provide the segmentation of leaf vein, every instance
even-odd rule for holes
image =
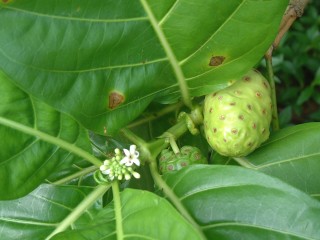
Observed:
[[[134,21],[146,21],[149,19],[146,17],[142,17],[115,19],[102,19],[86,18],[70,17],[64,16],[52,15],[41,13],[34,12],[22,9],[6,6],[7,7],[3,7],[3,9],[9,9],[13,11],[22,12],[26,14],[38,16],[36,17],[45,17],[53,19],[67,20],[74,21],[92,22],[111,23],[127,22]]]

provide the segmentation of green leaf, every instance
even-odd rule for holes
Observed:
[[[122,216],[121,223],[123,226],[124,238],[133,239],[157,239],[162,240],[172,239],[183,240],[188,239],[192,240],[201,239],[200,237],[194,229],[165,199],[159,197],[152,193],[140,190],[126,189],[121,194]],[[51,240],[74,239],[80,240],[113,239],[117,239],[117,233],[115,229],[115,218],[113,210],[113,205],[109,205],[95,216],[90,223],[87,223],[72,231],[66,231],[56,235]]]
[[[314,91],[314,87],[313,86],[309,86],[304,89],[303,90],[299,96],[297,100],[297,104],[299,105],[303,105],[302,104],[310,99]]]
[[[112,0],[80,0],[76,2],[57,0],[41,1],[32,0],[28,1],[13,1],[6,4],[0,3],[0,15],[2,24],[0,34],[0,68],[13,79],[18,86],[57,109],[71,115],[86,127],[102,134],[105,128],[109,135],[138,117],[153,99],[165,103],[176,101],[180,96],[179,86],[189,85],[181,91],[187,96],[188,90],[191,96],[203,95],[226,86],[227,81],[244,73],[255,65],[271,44],[278,30],[279,23],[288,1],[271,0],[267,1],[229,0],[227,5],[225,1],[197,0],[179,1],[167,0],[163,1],[131,0],[116,1]],[[212,56],[223,60],[221,65],[209,66]]]
[[[241,167],[229,166],[216,166],[194,165],[183,169],[176,174],[168,175],[166,180],[178,197],[182,203],[202,228],[208,239],[291,239],[319,239],[320,233],[320,203],[315,199],[277,179],[256,171],[246,169]]]
[[[25,197],[19,199],[8,201],[0,201],[0,217],[1,239],[10,240],[22,239],[25,240],[45,239],[64,218],[69,215],[78,204],[84,199],[91,189],[87,188],[48,185],[44,184]],[[101,208],[101,202],[98,201],[82,215],[82,217],[73,225],[82,224],[91,220],[93,215]]]
[[[292,115],[292,106],[290,105],[281,110],[280,114],[279,115],[279,123],[281,127],[282,125],[282,127],[287,125],[291,123]]]
[[[307,123],[283,129],[272,134],[268,141],[264,143],[261,147],[251,154],[243,159],[243,160],[248,162],[252,168],[281,179],[286,182],[312,195],[320,195],[320,149],[319,145],[320,139],[320,123]]]
[[[0,72],[0,120],[0,135],[3,140],[1,145],[0,158],[0,199],[11,199],[23,196],[34,189],[55,171],[58,171],[72,165],[75,162],[82,159],[56,145],[55,146],[41,140],[38,136],[25,134],[14,127],[3,126],[4,122],[10,121],[15,125],[19,125],[23,127],[27,127],[32,131],[41,133],[52,137],[56,139],[71,143],[86,151],[90,152],[91,148],[87,133],[80,125],[71,118],[66,115],[56,111],[49,106],[22,91],[9,80],[4,74]]]

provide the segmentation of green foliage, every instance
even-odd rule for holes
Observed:
[[[280,122],[283,127],[293,124],[320,120],[320,66],[319,62],[320,56],[320,6],[320,1],[312,0],[308,5],[302,17],[296,21],[281,43],[279,47],[274,53],[273,61],[275,74],[278,80],[277,89],[278,102],[280,113]]]
[[[1,18],[4,23],[0,35],[0,43],[2,47],[0,53],[0,65],[3,71],[21,88],[57,109],[72,116],[87,128],[102,134],[105,128],[110,135],[140,115],[151,101],[171,102],[180,97],[176,76],[178,69],[172,68],[175,63],[183,72],[183,80],[187,81],[192,96],[203,95],[225,86],[227,80],[244,73],[259,60],[270,44],[275,35],[285,4],[274,0],[266,3],[258,1],[243,1],[233,0],[226,4],[220,1],[214,2],[210,0],[202,1],[200,5],[196,0],[188,1],[175,5],[173,0],[160,1],[141,1],[150,7],[158,26],[152,26],[149,15],[145,12],[141,3],[137,0],[125,0],[116,5],[113,0],[103,1],[99,0],[91,1],[83,0],[76,3],[65,1],[52,1],[40,4],[36,1],[17,1],[1,5]],[[209,66],[211,56],[225,56],[222,66],[217,67]],[[168,56],[165,51],[169,44],[175,57]],[[162,30],[164,41],[154,32],[158,29]]]
[[[259,62],[275,37],[288,1],[232,0],[228,1],[168,0],[159,1],[147,0],[9,1],[1,0],[0,5],[1,28],[0,33],[0,134],[3,140],[0,149],[0,239],[48,240],[53,239],[178,239],[320,239],[319,173],[320,169],[319,147],[320,125],[316,122],[294,126],[271,132],[270,139],[245,158],[223,157],[213,151],[203,136],[202,116],[197,115],[194,105],[202,105],[206,94],[225,88],[229,80],[240,77]],[[281,63],[275,62],[276,75],[289,89],[283,96],[299,92],[295,105],[291,106],[280,98],[281,120],[284,126],[310,99],[317,102],[320,71],[314,60],[306,57],[299,59],[292,55],[290,61],[285,57]],[[93,173],[98,171],[105,159],[113,160],[114,148],[129,149],[132,144],[136,144],[141,167],[135,169],[141,179],[115,180],[99,185],[93,179]],[[174,141],[183,149],[184,144],[199,148],[211,165],[197,164],[160,175],[158,168],[157,156]],[[314,5],[287,36],[289,42],[299,25],[314,24],[307,33],[295,38],[296,51],[307,45],[303,52],[318,55],[318,31],[314,22],[317,9]],[[297,83],[288,82],[290,65],[296,71]],[[176,121],[180,111],[188,112],[189,121]],[[315,76],[308,82],[303,75],[306,69]],[[107,163],[100,175],[105,178],[109,173]],[[286,50],[284,44],[275,59],[280,59]],[[195,131],[187,132],[195,126],[201,134],[194,136]],[[118,160],[124,170],[130,167]],[[124,152],[121,156],[131,157]]]

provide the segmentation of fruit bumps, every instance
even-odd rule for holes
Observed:
[[[159,160],[159,169],[162,174],[169,172],[177,171],[184,167],[195,164],[206,164],[208,163],[206,158],[202,155],[201,151],[197,148],[192,146],[183,146],[180,150],[180,152],[176,154],[172,151],[167,149],[165,149],[160,153]]]
[[[221,155],[232,157],[239,157],[246,156],[260,146],[261,143],[268,139],[270,133],[269,130],[272,114],[272,105],[270,95],[270,87],[268,82],[261,74],[256,71],[252,70],[232,85],[222,90],[206,96],[204,104],[204,123],[206,138],[211,147]]]

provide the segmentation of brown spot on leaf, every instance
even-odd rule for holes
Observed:
[[[116,91],[113,91],[109,93],[109,108],[112,109],[116,108],[118,106],[124,102],[125,98],[122,94]]]
[[[218,66],[222,64],[224,62],[225,58],[224,56],[212,56],[209,63],[209,66]]]

